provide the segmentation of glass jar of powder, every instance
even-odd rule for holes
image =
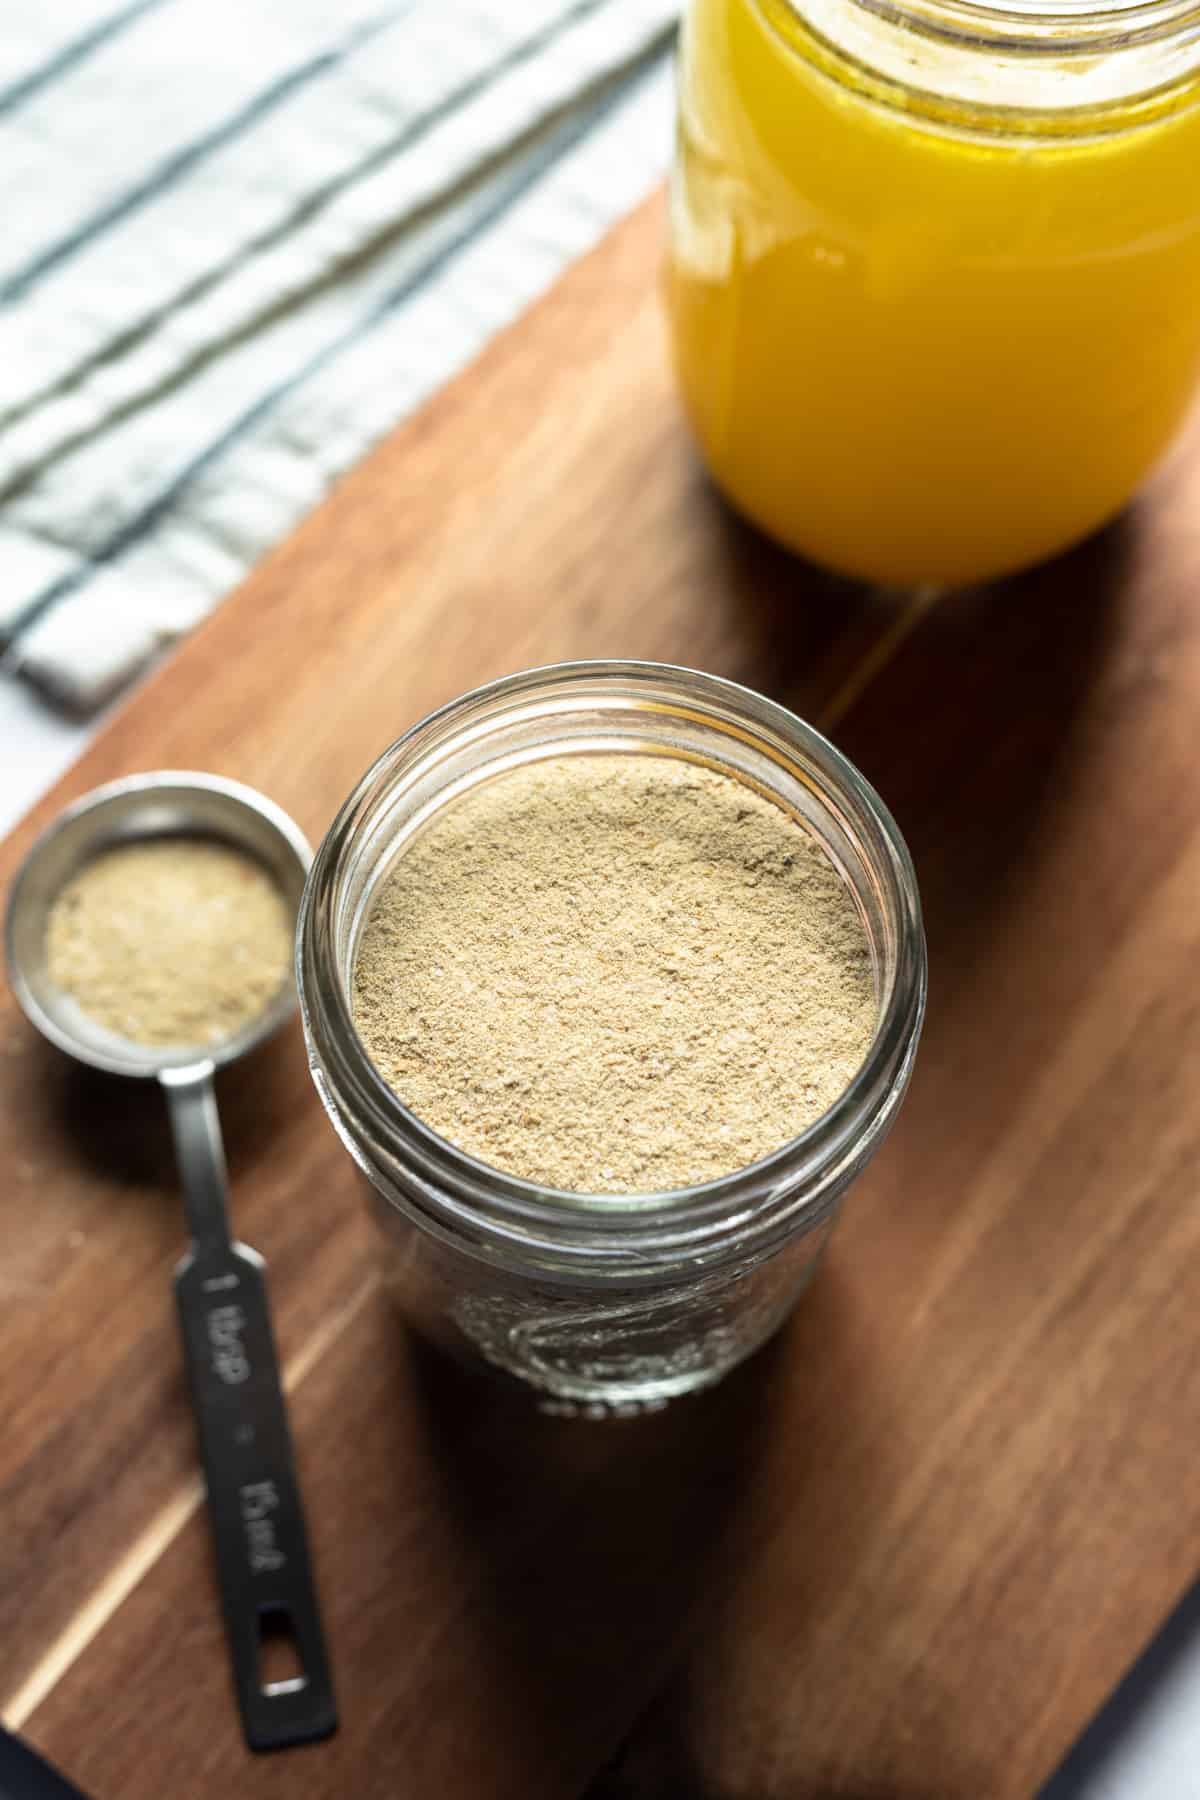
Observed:
[[[895,824],[872,788],[826,740],[781,707],[729,681],[660,664],[600,662],[559,665],[510,677],[467,695],[424,720],[381,756],[343,806],[314,862],[300,921],[297,971],[313,1080],[342,1140],[366,1177],[386,1246],[387,1276],[410,1323],[450,1351],[529,1385],[554,1405],[599,1414],[654,1405],[711,1383],[763,1342],[788,1314],[815,1266],[848,1185],[872,1157],[897,1113],[911,1071],[923,1013],[927,963],[912,863]],[[877,1024],[860,1069],[815,1122],[758,1161],[697,1185],[661,1191],[583,1193],[541,1184],[494,1167],[433,1129],[404,1104],[375,1067],[355,1023],[354,976],[362,939],[384,882],[444,811],[499,776],[553,759],[632,755],[729,777],[807,830],[837,871],[861,920],[874,984]]]

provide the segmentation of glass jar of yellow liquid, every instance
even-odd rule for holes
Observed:
[[[1200,7],[1192,0],[1085,6],[1058,0],[691,0],[681,51],[680,137],[673,192],[669,295],[675,354],[685,406],[712,473],[735,504],[776,539],[835,570],[885,584],[968,583],[1028,566],[1083,537],[1117,514],[1180,427],[1200,377]]]

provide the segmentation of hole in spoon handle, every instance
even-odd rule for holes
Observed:
[[[262,1261],[246,1245],[210,1243],[194,1247],[177,1272],[175,1287],[208,1493],[208,1507],[227,1634],[246,1739],[253,1750],[275,1749],[327,1736],[336,1728],[336,1711],[270,1317]],[[264,1649],[270,1638],[285,1636],[290,1658],[286,1680],[274,1678]]]

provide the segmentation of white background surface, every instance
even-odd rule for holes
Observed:
[[[83,724],[68,721],[44,706],[31,689],[12,679],[0,681],[0,832],[6,833],[77,756],[98,727],[98,722]]]
[[[294,0],[151,0],[121,31],[86,49],[105,12],[94,0],[10,4],[0,10],[0,184],[5,222],[0,294],[9,301],[0,346],[0,630],[62,582],[63,594],[10,642],[0,685],[0,829],[7,830],[81,750],[116,692],[209,608],[374,440],[466,360],[654,184],[668,160],[670,0],[419,0],[387,7]],[[1200,1800],[1200,1597],[1192,1596],[1046,1791],[1044,1800]],[[287,90],[263,109],[262,93],[274,66]],[[64,693],[89,717],[68,717],[44,701]]]

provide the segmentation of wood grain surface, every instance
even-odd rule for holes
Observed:
[[[366,762],[431,705],[499,672],[572,655],[660,656],[736,676],[825,721],[894,805],[915,852],[929,914],[933,999],[919,1071],[900,1127],[854,1195],[824,1274],[781,1339],[719,1389],[652,1418],[602,1426],[552,1420],[455,1374],[410,1342],[379,1295],[355,1178],[312,1093],[296,1032],[222,1085],[239,1232],[266,1253],[343,1708],[338,1738],[268,1765],[243,1751],[231,1701],[170,1309],[169,1275],[183,1229],[156,1095],[72,1069],[35,1039],[6,993],[0,1006],[6,1205],[0,1213],[0,1699],[6,1716],[101,1800],[264,1792],[316,1797],[650,1796],[684,1800],[1003,1800],[1033,1792],[1195,1571],[1190,1434],[1197,1407],[1200,964],[1200,439],[1184,446],[1121,525],[1034,577],[930,606],[869,595],[792,563],[724,513],[697,471],[673,402],[655,291],[659,205],[640,213],[354,475],[127,707],[0,854],[5,882],[38,826],[95,782],[152,765],[217,769],[264,787],[316,837]]]

